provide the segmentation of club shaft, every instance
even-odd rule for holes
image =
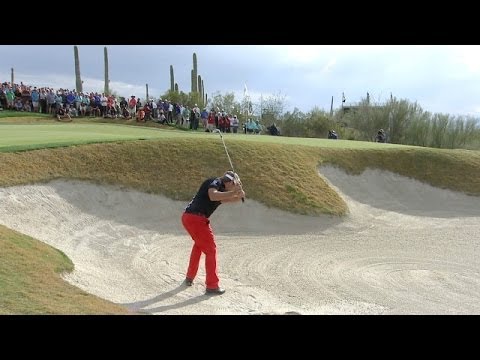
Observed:
[[[226,146],[222,135],[221,139],[222,137],[222,142],[223,144],[228,158],[232,171],[235,172],[233,165],[233,164],[230,157]]]
[[[231,168],[234,173],[236,173],[234,169],[233,164],[230,157],[225,143],[221,131],[219,131],[219,133],[221,137],[223,145],[229,161]],[[246,201],[244,200],[246,199],[242,198],[242,202]]]

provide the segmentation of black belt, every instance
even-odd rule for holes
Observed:
[[[190,214],[194,215],[201,216],[206,218],[207,216],[205,214],[198,212],[192,212],[186,211],[184,212]]]

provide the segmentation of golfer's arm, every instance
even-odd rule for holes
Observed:
[[[222,203],[224,203],[237,202],[241,200],[241,197],[235,196],[237,197],[235,197],[231,199],[221,200]]]
[[[235,191],[231,191],[221,192],[214,188],[210,188],[208,191],[209,197],[211,201],[215,201],[228,202],[233,202],[241,200],[241,195],[240,195]]]

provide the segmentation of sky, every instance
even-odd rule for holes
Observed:
[[[135,96],[145,99],[147,83],[149,88],[149,95],[158,98],[170,88],[170,64],[174,69],[175,80],[181,91],[189,92],[191,87],[191,70],[193,66],[193,53],[197,53],[198,73],[203,79],[206,92],[210,98],[217,93],[234,92],[237,101],[243,100],[245,88],[254,103],[259,103],[261,98],[272,96],[283,99],[287,112],[296,108],[303,112],[311,111],[316,107],[329,112],[333,96],[333,109],[339,109],[343,93],[347,104],[361,101],[369,93],[371,103],[382,103],[389,100],[391,96],[417,103],[425,111],[455,115],[480,117],[480,45],[107,45],[78,45],[81,77],[84,83],[84,91],[104,91],[104,46],[108,48],[110,89],[121,96]],[[31,86],[75,89],[74,49],[73,45],[0,45],[0,82],[10,81],[13,67],[16,83],[22,82]]]

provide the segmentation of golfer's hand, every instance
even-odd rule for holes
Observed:
[[[236,184],[235,187],[235,195],[237,195],[241,197],[245,196],[245,192],[243,190],[242,185],[238,184]]]
[[[243,190],[241,182],[236,182],[235,185],[234,192],[236,197],[242,199],[242,202],[244,202],[245,196],[245,192]]]
[[[244,190],[240,188],[241,189],[237,189],[235,192],[236,196],[241,198],[245,198],[245,194]]]

